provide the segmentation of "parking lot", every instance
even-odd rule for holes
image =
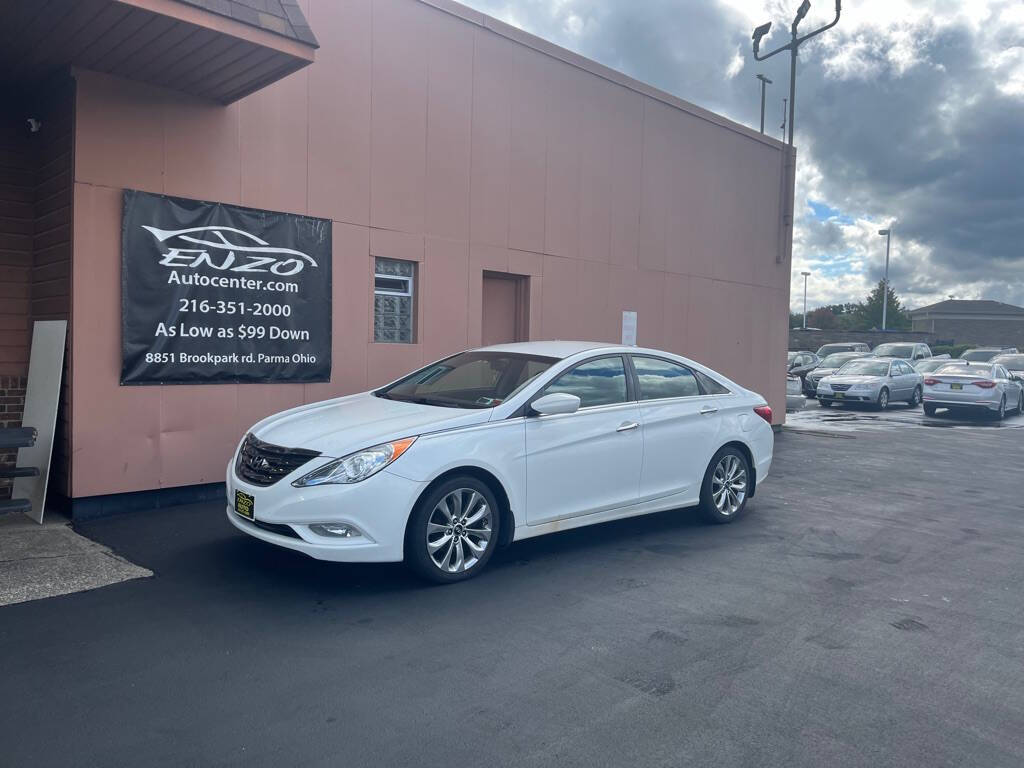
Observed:
[[[823,409],[814,398],[807,398],[803,407],[787,414],[787,427],[794,430],[840,433],[870,430],[890,431],[909,427],[927,429],[954,429],[970,431],[992,429],[1024,429],[1024,415],[1018,414],[1007,415],[1001,422],[987,415],[940,410],[933,416],[925,415],[921,406],[911,407],[904,403],[893,403],[884,411],[879,411],[870,405],[835,405]]]
[[[563,533],[512,545],[481,578],[449,587],[423,587],[398,566],[345,566],[313,561],[234,533],[217,504],[192,505],[95,521],[78,530],[155,573],[153,578],[0,609],[4,694],[0,707],[0,736],[6,765],[429,765],[485,762],[490,765],[1020,766],[1024,761],[1024,598],[1019,587],[1024,558],[1019,479],[1024,460],[1022,419],[931,428],[918,412],[820,411],[812,403],[777,438],[775,467],[742,520],[731,526],[707,527],[685,510]]]

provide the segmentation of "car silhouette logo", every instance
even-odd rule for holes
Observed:
[[[298,273],[307,265],[314,267],[318,266],[313,258],[298,250],[272,246],[264,239],[243,230],[226,226],[213,226],[197,227],[175,230],[166,230],[146,225],[141,225],[161,244],[167,248],[159,263],[163,266],[197,268],[204,265],[219,270],[238,272],[272,272],[279,275],[290,275]]]

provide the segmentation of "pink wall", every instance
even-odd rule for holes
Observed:
[[[90,72],[78,72],[73,285],[73,497],[218,481],[237,439],[253,422],[276,410],[377,385],[436,357],[480,343],[483,270],[530,275],[530,338],[570,338],[619,341],[622,310],[638,310],[639,343],[686,354],[765,394],[780,416],[784,413],[784,366],[789,298],[789,255],[776,264],[782,158],[779,144],[445,0],[305,0],[301,3],[322,46],[315,64],[229,107]],[[120,387],[120,206],[123,187],[332,218],[334,222],[334,292],[333,377],[330,384]],[[372,344],[371,266],[374,255],[420,261],[418,344]]]

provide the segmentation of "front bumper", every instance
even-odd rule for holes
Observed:
[[[872,403],[876,402],[878,398],[879,390],[861,390],[853,391],[835,392],[830,389],[825,389],[819,388],[817,392],[817,399],[832,402],[845,402]]]
[[[386,469],[359,483],[347,484],[331,484],[302,488],[293,487],[290,482],[316,468],[315,462],[302,467],[291,475],[269,486],[258,486],[246,482],[235,475],[233,461],[227,472],[227,500],[226,513],[230,522],[240,531],[266,542],[301,552],[317,559],[341,562],[395,562],[403,559],[405,529],[410,513],[426,484],[392,474]],[[252,496],[255,521],[272,526],[286,526],[276,531],[259,527],[234,511],[235,490],[240,490]],[[319,535],[309,528],[314,523],[344,523],[357,527],[363,535],[347,538]]]

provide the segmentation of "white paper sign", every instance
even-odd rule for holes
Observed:
[[[637,311],[623,311],[622,316],[622,345],[636,346],[637,342]]]

